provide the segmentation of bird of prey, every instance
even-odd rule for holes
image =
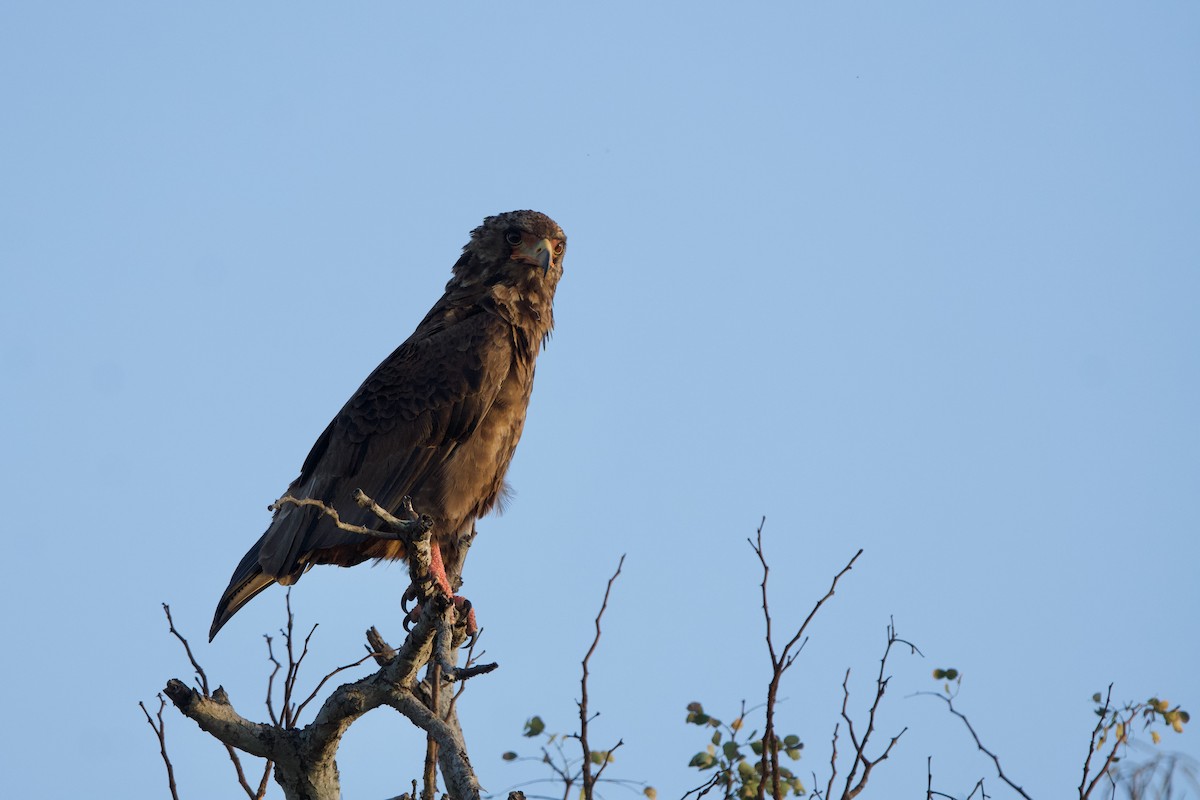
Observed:
[[[461,541],[473,533],[475,520],[492,510],[505,491],[504,477],[522,431],[533,382],[536,357],[553,328],[552,301],[563,267],[566,238],[559,225],[542,213],[523,209],[488,217],[471,233],[443,294],[410,336],[371,373],[319,437],[286,494],[319,500],[336,509],[344,522],[377,528],[379,521],[353,501],[358,488],[391,512],[409,495],[416,510],[431,517],[435,562],[457,563]],[[355,565],[370,559],[405,559],[405,543],[343,531],[314,507],[279,506],[267,530],[242,558],[217,606],[210,632],[210,641],[240,608],[273,583],[291,585],[313,564]]]

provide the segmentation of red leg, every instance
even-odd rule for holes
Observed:
[[[474,612],[465,598],[453,594],[445,569],[444,563],[439,546],[435,543],[431,543],[431,555],[430,572],[432,577],[437,586],[446,597],[450,598],[459,611],[461,616],[464,605],[467,609],[464,621],[468,635],[474,636],[478,629]],[[414,619],[419,612],[421,606],[417,606],[409,617]]]
[[[439,545],[435,542],[431,543],[430,554],[431,558],[430,573],[437,585],[447,597],[453,598],[453,593],[449,583]]]

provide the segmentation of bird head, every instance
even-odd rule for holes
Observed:
[[[554,284],[561,277],[566,245],[566,237],[560,226],[544,214],[530,210],[508,212],[488,217],[474,230],[453,272],[460,281],[519,285],[531,280]]]

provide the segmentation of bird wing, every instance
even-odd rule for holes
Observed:
[[[344,522],[370,526],[378,524],[374,516],[353,501],[354,490],[361,489],[389,511],[397,508],[403,498],[435,478],[454,449],[472,434],[490,410],[513,363],[513,344],[508,322],[479,306],[440,315],[436,306],[417,331],[372,372],[318,439],[289,490],[292,495],[317,498],[337,509]],[[258,562],[266,575],[298,577],[308,554],[319,550],[367,544],[364,536],[340,530],[328,519],[292,506],[281,509],[258,545]]]

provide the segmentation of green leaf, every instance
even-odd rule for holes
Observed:
[[[702,703],[697,702],[692,702],[687,705],[686,710],[693,713],[703,713]]]
[[[1101,693],[1097,692],[1092,695],[1092,701],[1097,703],[1101,702],[1102,698]]]
[[[793,760],[799,760],[801,756],[800,750],[795,748],[791,748],[785,750],[786,755]]]
[[[711,741],[715,745],[721,744],[722,732],[718,730],[714,733]]]
[[[744,782],[757,779],[757,773],[754,765],[747,761],[742,760],[737,767],[737,771],[740,779]]]
[[[716,759],[713,755],[706,752],[700,752],[695,755],[688,764],[688,766],[697,768],[701,770],[709,769],[716,765]]]
[[[611,754],[607,751],[590,751],[590,759],[593,764],[599,765],[607,763],[612,760]]]
[[[727,760],[732,763],[737,761],[742,758],[739,748],[736,742],[731,740],[723,745],[723,752]]]
[[[763,752],[763,745],[761,740],[757,740],[750,743],[750,747],[755,754],[761,756]]]
[[[957,669],[952,668],[945,671],[945,678],[951,681],[956,680],[959,674]]]
[[[502,754],[502,759],[506,761],[512,761],[518,758],[518,754],[511,751],[509,751]]]
[[[545,730],[545,725],[541,717],[536,715],[526,721],[523,736],[531,738],[539,735]]]
[[[793,748],[802,747],[799,737],[794,734],[784,736],[783,743],[786,748]]]

